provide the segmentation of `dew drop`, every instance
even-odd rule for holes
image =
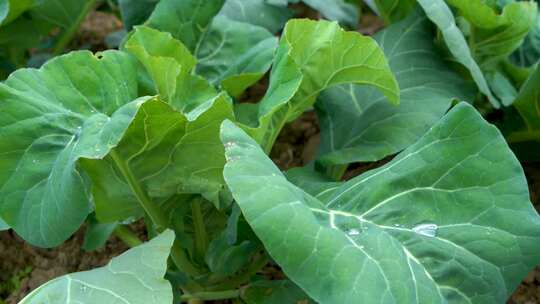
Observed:
[[[424,224],[420,224],[416,226],[412,229],[415,233],[426,236],[431,237],[435,237],[437,232],[438,227],[436,224],[430,223],[426,223]]]
[[[86,292],[87,290],[87,286],[83,285],[81,285],[80,288],[81,292]]]
[[[232,162],[237,160],[240,158],[226,155],[226,161],[228,162]]]
[[[34,164],[38,162],[35,158],[33,161],[32,159],[32,163],[34,163]]]
[[[396,223],[397,224],[392,225],[395,227],[402,227],[400,225]]]
[[[235,142],[226,142],[224,145],[225,149],[229,149],[235,146]]]
[[[351,230],[350,228],[347,232],[348,235],[351,236],[356,236],[360,234],[360,230],[353,228]]]

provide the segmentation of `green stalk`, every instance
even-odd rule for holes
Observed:
[[[325,166],[326,174],[327,176],[336,181],[341,181],[342,178],[345,173],[348,166],[346,165],[327,165],[329,166]]]
[[[164,231],[168,226],[168,222],[166,217],[158,205],[155,204],[148,196],[141,186],[129,167],[128,163],[121,158],[116,151],[111,150],[110,155],[113,160],[137,199],[147,215],[156,228],[158,233]],[[184,250],[180,247],[178,242],[176,240],[171,251],[171,258],[178,268],[188,274],[194,276],[200,275],[201,271],[192,264]]]
[[[123,225],[118,225],[114,230],[113,232],[115,236],[116,236],[126,244],[130,247],[135,247],[142,244],[142,241],[127,227]]]
[[[468,40],[469,47],[473,56],[474,56],[475,48],[476,47],[475,34],[474,26],[472,25],[471,24]]]
[[[94,7],[98,0],[87,0],[87,2],[80,13],[75,21],[70,27],[65,30],[55,44],[53,48],[53,55],[57,55],[61,54],[72,39],[74,35],[75,35],[81,24],[84,20],[86,16]]]
[[[223,300],[237,298],[241,296],[241,290],[226,290],[228,291],[210,292],[204,292],[189,294],[182,295],[180,299],[182,302],[186,302],[190,304],[201,303],[204,301],[208,301]]]
[[[209,242],[208,236],[207,234],[201,207],[203,201],[202,197],[198,199],[193,199],[191,202],[192,215],[193,225],[195,237],[195,251],[197,256],[203,261],[207,251]]]
[[[167,228],[167,219],[161,209],[155,204],[151,200],[145,192],[140,185],[138,181],[132,172],[129,166],[116,152],[117,151],[112,150],[110,154],[115,163],[142,207],[155,225],[158,232],[161,232]]]
[[[514,132],[509,134],[506,139],[510,143],[517,143],[529,141],[540,141],[540,131],[521,131],[519,132]]]
[[[271,134],[269,137],[269,139],[265,140],[266,136],[264,138],[263,136],[263,141],[261,144],[262,148],[263,147],[266,154],[269,155],[272,149],[286,122],[283,118],[279,124],[279,126],[272,131],[273,130],[269,128],[266,130],[270,130]]]
[[[256,259],[248,268],[247,270],[240,274],[234,277],[230,278],[226,280],[221,283],[206,288],[206,290],[213,291],[226,290],[234,288],[246,283],[251,279],[251,277],[261,270],[269,261],[269,260],[266,254],[263,254]]]

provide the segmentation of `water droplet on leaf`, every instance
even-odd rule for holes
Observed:
[[[355,236],[360,234],[360,230],[353,228],[351,230],[350,228],[347,232],[348,235],[351,236]]]
[[[229,149],[235,146],[235,142],[226,142],[224,145],[225,149]]]
[[[412,229],[415,233],[430,237],[435,237],[437,232],[438,227],[436,224],[430,223],[426,223],[424,224],[420,224],[416,226]]]
[[[240,158],[226,155],[226,161],[228,162],[232,162],[237,160]]]

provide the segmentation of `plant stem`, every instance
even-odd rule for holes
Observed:
[[[473,25],[471,25],[468,40],[469,47],[472,54],[474,56],[475,49],[476,45],[475,36],[475,31]]]
[[[203,217],[201,207],[203,200],[202,198],[198,198],[191,201],[192,215],[193,224],[195,237],[195,251],[197,256],[203,261],[208,247],[209,242]]]
[[[137,199],[147,215],[156,228],[158,233],[164,231],[168,226],[168,222],[166,217],[162,211],[148,196],[141,186],[129,167],[128,163],[121,158],[116,151],[111,150],[110,155],[113,160]],[[178,268],[180,270],[192,276],[200,275],[201,271],[192,264],[184,250],[176,240],[171,250],[171,258]]]
[[[53,55],[57,55],[61,54],[72,39],[74,35],[75,35],[81,24],[84,20],[86,16],[94,7],[98,0],[87,0],[87,2],[80,13],[75,21],[70,27],[65,30],[55,44],[53,48]]]
[[[119,225],[114,229],[113,233],[126,244],[130,247],[135,247],[143,243],[142,242],[128,227],[127,227],[123,225]]]
[[[246,271],[234,277],[228,279],[221,283],[205,288],[210,291],[221,290],[225,290],[237,287],[249,281],[253,275],[254,275],[259,271],[267,264],[269,260],[266,254],[263,254],[256,259],[248,268]]]
[[[332,179],[336,181],[341,181],[342,178],[345,173],[348,166],[346,165],[327,165],[329,166],[325,166],[326,171],[326,175]]]
[[[142,188],[136,178],[133,174],[129,166],[116,152],[117,151],[111,150],[110,154],[132,191],[135,195],[140,204],[156,227],[158,232],[162,232],[167,226],[167,219],[158,206],[154,204]]]
[[[238,290],[230,290],[214,292],[203,292],[190,294],[186,294],[181,296],[181,301],[189,303],[203,303],[203,301],[222,300],[236,298],[240,297],[242,291],[237,289]]]
[[[506,139],[510,143],[516,143],[530,141],[539,141],[540,143],[540,131],[522,131],[518,132],[514,132],[509,134]]]

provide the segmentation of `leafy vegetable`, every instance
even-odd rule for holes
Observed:
[[[0,3],[0,25],[4,25],[12,21],[20,15],[25,11],[32,7],[36,5],[35,0],[2,0]]]
[[[498,125],[522,160],[538,160],[538,70],[535,66],[534,37],[538,15],[535,4],[521,1],[420,1],[365,1],[389,26],[372,38],[359,34],[359,11],[363,4],[356,0],[200,0],[20,1],[0,0],[0,78],[20,66],[42,67],[16,70],[0,87],[0,230],[11,229],[34,246],[55,247],[85,226],[84,250],[98,250],[113,234],[132,249],[101,269],[59,277],[34,291],[20,303],[68,302],[87,303],[200,303],[216,301],[239,303],[503,303],[527,271],[539,262],[540,219],[530,203],[523,170],[497,129],[483,120],[479,113]],[[41,64],[48,58],[64,52],[88,13],[94,9],[123,18],[124,29],[101,42],[121,50],[96,53],[76,51]],[[315,108],[319,124],[311,123],[311,114],[291,126],[303,127],[283,136],[304,139],[320,127],[321,143],[312,163],[282,173],[266,155],[283,152],[283,145],[274,145],[284,126]],[[295,164],[308,162],[319,138],[312,136],[298,160],[299,148],[287,149]],[[144,220],[149,243],[144,244],[127,224]],[[354,31],[343,31],[336,21],[289,19],[295,14],[335,20]],[[352,163],[377,161],[397,153],[393,160],[377,168],[378,162],[348,167]],[[495,111],[500,104],[515,107]]]
[[[118,225],[118,222],[106,223],[100,223],[94,216],[90,216],[87,221],[87,227],[83,244],[82,248],[86,251],[92,251],[100,248],[104,246],[112,234],[115,229]]]
[[[535,22],[528,34],[525,38],[523,42],[515,52],[511,56],[512,61],[522,67],[528,67],[537,63],[540,58],[540,14],[537,13]]]
[[[443,61],[431,39],[432,32],[429,21],[420,11],[412,14],[403,22],[390,26],[375,37],[388,58],[390,67],[395,74],[400,86],[400,106],[390,105],[382,94],[370,88],[352,85],[343,85],[327,90],[321,94],[316,105],[320,120],[322,132],[322,142],[319,152],[319,161],[329,164],[344,164],[361,161],[375,161],[404,149],[413,143],[444,115],[453,99],[464,100],[472,100],[472,88],[455,73],[450,72],[447,64]]]
[[[38,54],[30,55],[36,51],[29,49],[38,47],[41,40],[49,40],[50,46],[39,50],[41,56],[49,58],[51,54],[57,55],[62,53],[76,33],[80,25],[90,10],[94,8],[97,0],[77,0],[67,1],[45,0],[1,0],[0,5],[0,60],[4,59],[7,64],[3,68],[8,73],[16,68],[25,66],[30,59]],[[52,30],[58,28],[60,33],[55,37],[49,37]]]
[[[359,17],[358,16],[358,9],[352,4],[348,3],[344,0],[301,0],[306,4],[316,10],[320,11],[323,16],[328,19],[337,21],[341,24],[348,27],[353,28],[357,26]]]
[[[534,72],[525,83],[521,89],[513,104],[523,119],[525,126],[524,130],[519,130],[514,132],[509,135],[509,141],[513,142],[532,141],[540,142],[540,114],[539,110],[540,106],[540,95],[539,91],[540,89],[538,85],[540,82],[540,72],[537,67]]]
[[[265,0],[227,0],[219,13],[232,20],[253,24],[263,27],[273,33],[277,32],[283,28],[288,19],[292,18],[293,12],[284,5],[274,5]]]
[[[431,1],[423,0],[418,0],[419,4],[421,5],[429,19],[441,30],[444,39],[450,51],[457,61],[467,68],[471,74],[479,89],[483,94],[487,96],[492,105],[496,108],[500,108],[500,102],[493,96],[489,87],[480,68],[473,57],[465,39],[456,24],[452,12],[443,0],[435,0]]]
[[[164,277],[167,267],[167,260],[174,238],[174,232],[169,230],[147,243],[132,249],[111,261],[107,266],[89,271],[70,274],[55,279],[39,287],[22,300],[20,304],[43,303],[89,303],[93,302],[106,303],[148,303],[167,304],[172,303],[173,297],[171,285]]]
[[[415,144],[408,148],[387,165],[359,176],[343,184],[323,200],[314,197],[287,181],[254,140],[229,121],[222,125],[222,137],[228,161],[224,172],[225,178],[246,218],[271,255],[289,277],[319,303],[377,303],[381,301],[446,303],[451,302],[491,303],[504,301],[519,281],[538,260],[538,238],[540,230],[540,219],[529,203],[527,185],[522,170],[496,128],[487,124],[470,106],[462,103],[456,107]]]
[[[54,59],[39,70],[26,69],[17,71],[4,83],[0,84],[0,123],[2,160],[0,178],[0,213],[2,218],[16,231],[32,244],[51,247],[61,243],[77,230],[91,210],[88,180],[77,167],[77,161],[81,158],[103,158],[119,141],[144,100],[133,101],[137,96],[136,64],[127,54],[110,51],[95,56],[88,52],[78,52]],[[111,102],[105,102],[103,96],[107,97]]]
[[[371,38],[361,36],[357,33],[342,31],[337,24],[323,21],[316,22],[307,20],[293,20],[288,23],[284,31],[272,70],[269,89],[259,104],[257,108],[251,108],[252,112],[256,111],[255,116],[251,113],[240,116],[241,121],[251,124],[250,133],[264,148],[268,153],[284,124],[296,118],[303,112],[312,106],[320,92],[332,86],[347,83],[368,84],[382,91],[391,103],[395,103],[399,101],[397,84],[389,68],[382,52]],[[326,62],[331,63],[328,68],[321,70],[314,67],[321,66]],[[258,127],[253,126],[253,120],[258,120]],[[258,117],[253,119],[248,116]]]
[[[483,1],[479,0],[448,0],[450,4],[458,9],[461,14],[470,22],[472,27],[469,39],[470,46],[475,58],[481,65],[488,66],[505,58],[518,48],[536,20],[537,10],[537,5],[533,2],[514,2],[504,6],[500,15],[491,7]]]
[[[192,0],[186,1],[162,0],[158,4],[146,24],[151,27],[162,31],[171,33],[173,37],[180,40],[199,61],[196,71],[216,85],[220,84],[234,96],[238,96],[248,87],[260,79],[270,67],[274,50],[277,42],[270,32],[261,27],[241,22],[233,21],[224,16],[215,17],[222,8],[224,1],[212,1]]]
[[[246,290],[242,298],[247,304],[257,304],[261,303],[268,304],[295,303],[300,303],[304,304],[314,303],[303,291],[290,281],[285,280],[283,281],[260,281],[253,284]]]
[[[387,23],[391,23],[399,21],[407,17],[409,13],[413,10],[416,4],[416,0],[375,0],[376,8],[377,6],[378,11],[385,21]]]
[[[152,12],[155,7],[160,0],[118,0],[119,8],[121,13],[124,26],[127,30],[132,30],[133,26],[141,24],[149,18]]]

